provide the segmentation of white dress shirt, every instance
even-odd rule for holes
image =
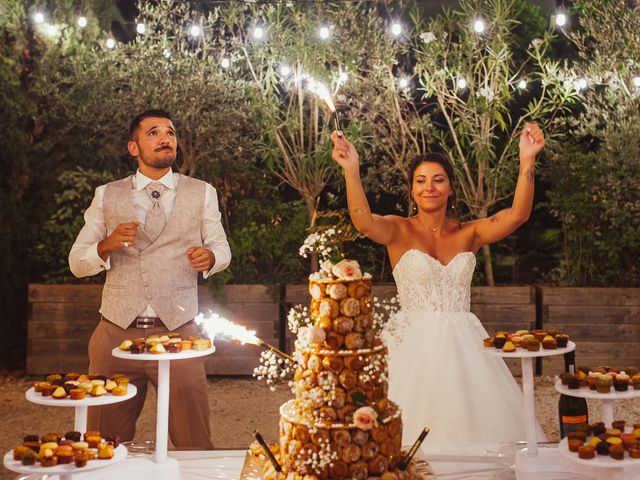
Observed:
[[[98,252],[98,243],[107,237],[107,229],[103,209],[103,202],[106,185],[102,185],[97,188],[91,204],[84,214],[85,223],[69,253],[69,263],[71,271],[78,278],[95,275],[110,268],[110,259],[103,261]],[[216,191],[214,187],[207,183],[205,191],[205,199],[201,230],[203,245],[215,255],[215,263],[209,271],[202,273],[205,279],[211,275],[224,269],[230,264],[231,253],[221,221]],[[137,221],[144,225],[146,214],[153,203],[145,189],[146,185],[153,181],[137,170],[133,183],[134,190],[133,195],[134,210],[131,221]],[[173,211],[180,174],[170,171],[158,180],[168,189],[163,194],[160,199],[165,210],[165,214],[169,219]],[[154,317],[157,316],[149,304],[140,315]]]

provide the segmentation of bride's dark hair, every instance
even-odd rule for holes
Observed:
[[[427,152],[427,153],[414,157],[410,164],[409,171],[409,191],[412,190],[415,172],[418,167],[419,166],[424,163],[437,163],[444,169],[451,185],[452,193],[448,200],[447,205],[448,215],[454,215],[457,201],[455,186],[456,182],[455,177],[455,173],[450,161],[445,155],[437,152]]]

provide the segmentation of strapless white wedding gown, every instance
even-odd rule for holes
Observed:
[[[424,446],[438,446],[473,444],[491,444],[524,440],[523,398],[519,387],[503,360],[483,353],[483,341],[488,335],[478,318],[470,312],[470,286],[477,259],[472,252],[460,252],[446,266],[421,250],[411,249],[403,255],[393,270],[400,301],[401,310],[390,318],[383,332],[383,338],[389,349],[389,398],[402,406],[404,427],[403,444],[412,444],[426,425],[431,429]],[[539,439],[544,438],[539,430]]]

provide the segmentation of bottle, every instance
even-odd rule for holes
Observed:
[[[565,437],[567,433],[578,430],[586,430],[588,427],[588,411],[586,399],[562,394],[561,393],[558,405],[560,432],[561,438]],[[575,352],[564,353],[565,370],[572,374],[575,374]]]

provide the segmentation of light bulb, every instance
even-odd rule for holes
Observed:
[[[80,16],[77,21],[78,26],[82,28],[86,27],[87,25],[87,18],[83,16]]]
[[[138,23],[136,27],[136,29],[137,33],[142,34],[144,34],[146,30],[144,23]]]
[[[580,91],[581,90],[586,89],[588,84],[586,79],[585,78],[581,78],[576,81],[576,85]]]
[[[403,77],[398,80],[398,86],[402,89],[404,89],[408,87],[409,85],[409,81],[407,78]]]
[[[330,30],[328,27],[324,26],[322,26],[319,30],[319,35],[321,39],[325,40],[329,38],[330,36]]]
[[[527,85],[527,84],[526,80],[522,79],[518,82],[517,87],[522,90],[526,89]]]
[[[230,61],[228,58],[224,58],[221,60],[221,64],[222,68],[227,69],[230,67]]]
[[[171,53],[169,49],[165,48],[163,52],[164,57],[167,59],[171,58]]]
[[[287,65],[281,65],[279,70],[280,74],[282,77],[286,77],[290,75],[291,73],[291,68]]]
[[[50,25],[46,25],[46,34],[50,36],[54,36],[58,34],[58,27],[54,25],[48,24]]]
[[[201,31],[200,27],[198,25],[194,25],[190,27],[190,35],[194,37],[198,37],[200,35]]]
[[[256,39],[260,39],[264,37],[264,31],[262,27],[255,27],[253,31],[253,37]]]
[[[463,78],[459,78],[457,81],[457,83],[458,89],[463,90],[467,88],[467,81]]]
[[[399,36],[402,32],[402,26],[400,23],[396,22],[394,22],[391,27],[391,33],[395,36]]]
[[[479,18],[474,21],[473,28],[476,33],[482,33],[486,30],[486,25],[483,19]]]
[[[43,23],[44,21],[44,17],[43,13],[39,12],[36,12],[34,15],[34,21],[39,24]]]
[[[565,25],[566,25],[567,18],[565,13],[560,12],[556,14],[555,21],[555,22],[557,26],[561,27]]]
[[[115,47],[116,43],[114,39],[113,38],[109,38],[106,40],[106,44],[107,48],[111,49]]]
[[[633,77],[632,81],[635,87],[640,87],[640,76],[637,76]]]

